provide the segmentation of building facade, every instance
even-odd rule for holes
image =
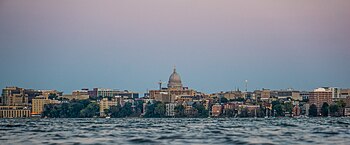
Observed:
[[[315,104],[317,107],[318,112],[320,112],[321,108],[323,104],[324,103],[328,103],[329,105],[333,102],[332,99],[333,93],[332,95],[332,90],[328,88],[318,88],[314,90],[315,91],[310,92],[309,101],[310,105]]]
[[[19,106],[0,106],[0,118],[24,118],[31,117],[31,111],[29,107]]]

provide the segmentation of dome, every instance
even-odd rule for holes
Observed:
[[[170,77],[169,76],[168,88],[182,89],[182,84],[180,76],[176,71],[175,67],[174,70]]]

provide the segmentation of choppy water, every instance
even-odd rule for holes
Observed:
[[[129,118],[127,119],[0,119],[0,144],[133,144],[137,143],[150,144],[350,144],[350,132],[349,128],[350,122],[350,118],[312,118],[300,119],[286,118],[264,119],[244,119],[240,118],[214,119],[155,119]]]

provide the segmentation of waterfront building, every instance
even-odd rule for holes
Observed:
[[[221,104],[217,103],[216,104],[212,106],[212,116],[216,117],[220,116],[223,110],[223,108]]]
[[[103,98],[100,102],[99,104],[100,108],[100,116],[105,116],[108,114],[105,114],[105,110],[110,108],[112,106],[118,106],[116,105],[124,106],[125,102],[124,98],[120,96],[116,96],[112,98]],[[131,100],[127,100],[128,102],[133,103]],[[127,99],[126,97],[125,99]]]
[[[24,118],[31,117],[31,111],[29,107],[25,106],[0,106],[0,118]]]
[[[320,112],[321,108],[323,104],[324,103],[328,103],[329,105],[332,104],[333,101],[332,100],[333,92],[332,94],[332,89],[331,89],[328,87],[324,87],[322,88],[318,88],[314,90],[311,93],[310,91],[309,102],[311,104],[315,104],[317,107],[318,112]]]
[[[167,103],[166,106],[166,116],[173,117],[175,116],[175,108],[177,104],[173,103]]]
[[[300,116],[301,110],[299,106],[300,105],[295,105],[293,108],[293,112],[292,110],[293,116]]]
[[[46,96],[37,96],[36,98],[32,99],[32,110],[31,115],[40,115],[44,110],[44,106],[47,104],[56,104],[61,103],[57,100],[48,99]]]

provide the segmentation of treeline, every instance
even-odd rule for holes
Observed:
[[[191,105],[187,106],[189,108],[184,108],[186,107],[182,105],[178,105],[174,107],[174,117],[181,118],[186,117],[197,118],[201,118],[208,117],[209,115],[209,113],[201,103],[197,102]],[[167,116],[166,115],[166,106],[164,103],[160,102],[156,102],[152,104],[150,103],[148,103],[146,108],[146,112],[144,116],[146,118],[160,118],[169,117]]]
[[[309,116],[313,117],[322,116],[327,117],[325,116],[339,117],[344,115],[344,109],[346,105],[346,103],[342,100],[336,102],[335,103],[330,105],[327,103],[323,103],[321,108],[322,109],[318,110],[316,105],[312,104],[309,109]],[[320,112],[320,114],[317,113]]]
[[[119,103],[117,106],[112,106],[108,109],[105,109],[104,111],[106,115],[111,117],[114,118],[134,117],[139,117],[141,115],[143,108],[143,101],[134,101],[134,103],[126,102],[122,107]]]
[[[42,117],[57,118],[89,118],[99,116],[99,106],[98,104],[94,102],[90,102],[89,100],[74,100],[68,103],[54,104],[49,104],[45,105],[44,110],[42,113]]]

